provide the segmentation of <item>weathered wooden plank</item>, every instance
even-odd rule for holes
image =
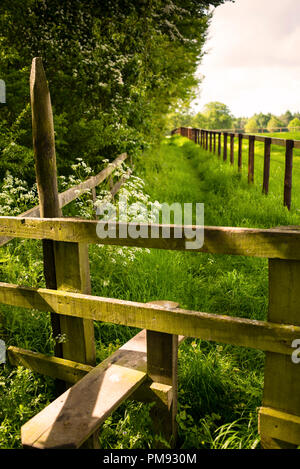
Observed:
[[[64,315],[125,325],[170,334],[181,335],[237,345],[278,353],[290,356],[292,350],[291,345],[292,341],[300,337],[300,326],[278,324],[270,322],[259,321],[180,309],[172,310],[161,306],[93,296],[75,293],[43,289],[35,289],[0,283],[0,303],[43,311],[49,311]]]
[[[146,230],[148,237],[135,239],[119,237],[119,233],[126,233],[127,227],[126,223],[115,223],[116,232],[113,233],[114,224],[111,225],[110,237],[99,237],[96,232],[100,233],[99,227],[105,227],[107,223],[94,220],[64,219],[40,219],[32,218],[0,217],[0,234],[23,238],[50,239],[58,241],[127,246],[172,250],[187,250],[186,241],[190,241],[191,234],[185,235],[186,228],[200,231],[201,227],[176,225],[134,224]],[[213,227],[205,226],[204,231],[204,245],[193,251],[216,254],[226,254],[246,256],[300,260],[300,231],[296,229],[292,230],[260,229],[224,227]],[[151,238],[151,232],[156,232],[157,238]]]
[[[146,380],[146,348],[145,331],[142,331],[106,360],[96,367],[76,384],[29,421],[23,426],[21,431],[23,447],[28,448],[50,449],[61,448],[79,448],[99,427],[112,412]]]
[[[291,448],[292,444],[296,446],[300,445],[300,417],[295,415],[276,410],[276,409],[261,406],[259,414],[259,429],[260,433],[269,437],[273,444],[266,447],[269,449],[279,449],[283,447],[278,443],[281,441],[291,443],[284,446],[287,448]]]
[[[77,198],[84,193],[87,189],[91,189],[98,186],[101,183],[111,174],[112,174],[115,169],[128,157],[127,153],[122,153],[112,162],[108,166],[95,176],[92,177],[76,186],[69,189],[60,194],[59,198],[60,202],[60,206],[62,207],[68,204]]]
[[[15,366],[22,366],[30,369],[35,372],[61,380],[71,384],[74,384],[82,378],[94,368],[91,366],[65,359],[47,355],[23,349],[18,347],[10,346],[7,350],[8,358],[11,364]]]
[[[300,392],[299,365],[292,362],[292,354],[293,350],[291,341],[291,349],[290,354],[268,353],[266,355],[264,382],[263,407],[269,407],[284,412],[300,416]],[[292,322],[296,328],[300,326],[299,310],[300,298],[300,292],[299,288],[300,280],[300,261],[289,261],[274,259],[269,261],[269,305],[268,320],[274,323],[286,324]],[[282,448],[289,447],[290,441],[273,441],[271,436],[261,432],[262,447],[267,447]]]

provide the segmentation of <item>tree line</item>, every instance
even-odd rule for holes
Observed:
[[[227,105],[219,102],[210,102],[204,106],[203,111],[198,113],[192,113],[189,108],[185,108],[181,112],[173,113],[171,117],[171,127],[175,128],[180,126],[187,127],[193,127],[207,129],[226,129],[243,130],[250,133],[260,130],[266,130],[271,131],[275,129],[281,128],[300,131],[300,113],[291,113],[288,109],[284,114],[277,116],[270,113],[258,113],[249,118],[243,117],[234,117]]]
[[[67,173],[77,157],[83,158],[87,164],[97,171],[103,158],[113,158],[118,153],[126,151],[134,155],[161,138],[169,124],[169,114],[180,105],[185,105],[193,99],[198,83],[195,72],[203,54],[203,48],[212,14],[212,7],[216,7],[228,0],[29,0],[1,0],[0,13],[0,78],[6,83],[6,104],[0,104],[0,174],[1,180],[7,170],[28,180],[34,180],[29,93],[29,75],[32,58],[36,56],[42,57],[50,88],[55,122],[57,161],[60,173]]]

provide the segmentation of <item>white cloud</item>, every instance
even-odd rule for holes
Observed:
[[[203,59],[198,71],[206,77],[201,86],[201,94],[197,101],[197,110],[203,109],[204,104],[210,101],[221,101],[228,105],[233,113],[240,116],[249,116],[257,112],[271,112],[275,114],[281,114],[288,109],[293,112],[300,111],[300,0],[236,0],[235,3],[226,3],[216,9],[213,18],[206,48],[208,52]]]

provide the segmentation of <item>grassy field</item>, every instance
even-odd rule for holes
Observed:
[[[173,252],[112,247],[90,246],[91,275],[93,294],[143,302],[159,299],[165,299],[178,302],[184,308],[249,318],[265,319],[267,310],[268,274],[267,260],[232,256],[218,256],[189,252]],[[261,403],[263,380],[264,354],[259,351],[189,339],[182,344],[179,353],[179,406],[178,419],[179,431],[178,448],[259,448],[257,428],[257,409]],[[239,175],[236,170],[184,138],[177,137],[163,141],[161,146],[145,154],[136,164],[135,172],[141,179],[136,181],[134,191],[149,195],[149,200],[162,202],[205,202],[205,225],[264,227],[299,224],[299,214],[295,201],[290,213],[283,207],[281,194],[277,190],[271,191],[269,197],[262,196],[260,183],[248,187],[245,174]],[[53,399],[53,381],[21,368],[13,369],[7,364],[0,369],[0,390],[1,394],[0,415],[0,448],[20,447],[19,427]],[[127,401],[103,425],[100,437],[102,448],[152,448],[157,437],[153,434],[149,417],[149,406]],[[53,351],[53,343],[49,331],[49,317],[39,313],[1,307],[3,319],[1,332],[7,343],[47,353]],[[41,251],[39,241],[15,241],[2,250],[0,280],[34,286],[43,284]],[[136,332],[129,328],[96,322],[97,361],[101,361]],[[279,188],[281,173],[273,162],[274,189]],[[256,159],[256,179],[260,170],[259,155]],[[298,182],[294,177],[294,196]],[[278,155],[280,167],[282,155]]]

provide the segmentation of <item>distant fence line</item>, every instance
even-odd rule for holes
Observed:
[[[216,153],[220,158],[222,151],[222,139],[223,141],[223,161],[227,161],[228,147],[228,140],[230,140],[230,162],[233,166],[234,160],[234,138],[238,137],[238,171],[241,172],[242,168],[242,151],[243,139],[249,140],[248,161],[248,184],[254,183],[254,168],[255,146],[255,141],[264,142],[264,148],[263,192],[266,196],[269,191],[270,161],[271,149],[271,145],[276,145],[286,147],[285,158],[284,195],[284,204],[290,211],[291,205],[292,181],[293,157],[293,148],[300,149],[300,140],[284,139],[251,134],[247,134],[239,132],[230,132],[218,130],[211,130],[186,127],[179,127],[171,132],[172,135],[177,134],[188,138],[198,144],[203,148],[211,152]]]

